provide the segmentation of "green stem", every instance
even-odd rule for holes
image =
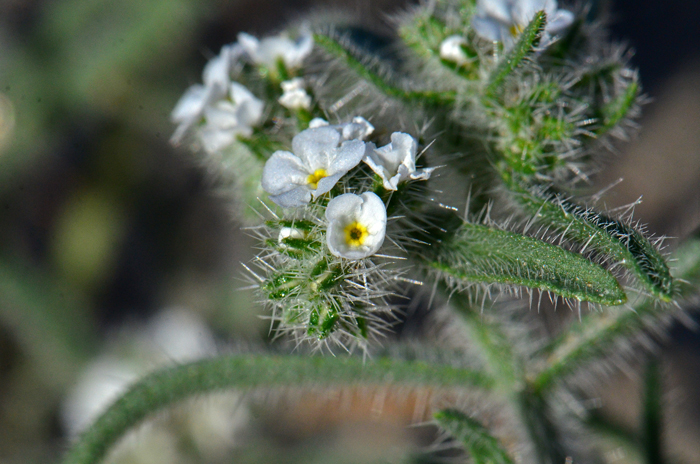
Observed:
[[[391,85],[383,78],[364,65],[361,61],[356,58],[341,44],[334,39],[325,35],[315,34],[314,39],[315,43],[323,48],[329,53],[341,59],[354,71],[363,79],[375,86],[375,87],[388,96],[409,102],[423,104],[427,106],[446,106],[454,104],[456,96],[455,92],[413,91],[401,89]]]
[[[233,388],[326,386],[381,385],[400,384],[404,386],[430,386],[438,388],[470,386],[489,389],[493,382],[484,374],[456,367],[423,363],[418,361],[401,361],[384,358],[369,362],[353,357],[329,357],[249,355],[243,356],[220,357],[174,367],[150,374],[134,385],[103,414],[81,437],[64,458],[63,464],[96,464],[104,458],[111,447],[128,431],[150,415],[187,398],[215,391]]]
[[[484,359],[484,364],[499,386],[506,392],[512,392],[518,390],[518,386],[523,384],[523,371],[522,360],[517,357],[512,349],[512,343],[503,332],[501,328],[488,314],[484,314],[473,308],[473,306],[463,294],[456,293],[451,296],[452,305],[456,305],[458,313],[466,325],[469,339],[478,347]]]

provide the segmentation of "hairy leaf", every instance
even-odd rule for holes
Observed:
[[[513,461],[497,439],[491,435],[487,429],[477,421],[456,410],[448,409],[437,412],[434,416],[439,425],[448,432],[465,446],[475,464],[512,464]]]
[[[475,283],[514,285],[547,291],[566,298],[608,305],[620,305],[626,301],[626,296],[616,279],[607,270],[579,255],[542,241],[515,233],[491,228],[481,225],[465,223],[454,237],[441,245],[436,258],[427,264],[434,269],[453,286]]]

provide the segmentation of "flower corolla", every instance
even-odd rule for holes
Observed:
[[[281,82],[281,86],[284,94],[277,100],[281,105],[291,110],[306,110],[310,109],[312,101],[311,96],[309,96],[304,87],[304,78],[295,78],[290,80]]]
[[[464,37],[457,35],[453,35],[448,37],[440,44],[439,55],[442,59],[456,63],[458,65],[462,65],[468,62],[468,58],[462,47],[467,43]]]
[[[259,123],[262,117],[264,107],[264,103],[253,95],[247,88],[236,82],[232,82],[229,87],[229,99],[222,99],[212,105],[205,107],[204,116],[205,123],[200,129],[199,135],[205,151],[214,153],[233,143],[237,136],[250,137],[253,132],[253,127]]]
[[[309,122],[309,128],[330,127],[336,129],[344,140],[351,140],[356,139],[363,140],[373,133],[375,128],[365,118],[357,116],[353,118],[351,122],[334,125],[330,125],[327,121],[321,118],[315,118]]]
[[[284,151],[276,151],[265,164],[262,176],[262,187],[269,194],[272,201],[283,207],[297,207],[309,204],[313,195],[314,199],[330,190],[342,176],[361,162],[365,152],[365,143],[360,140],[343,140],[339,131],[332,127],[323,126],[305,130],[296,135],[292,141],[292,152]]]
[[[207,107],[226,97],[230,83],[230,73],[233,66],[243,52],[242,47],[237,44],[223,46],[219,54],[208,62],[203,71],[203,84],[192,85],[179,100],[171,114],[171,120],[178,125],[171,139],[172,144],[178,144],[189,129],[200,122]]]
[[[417,148],[417,142],[411,135],[395,131],[391,136],[391,143],[377,149],[373,144],[369,144],[365,157],[363,161],[382,179],[384,188],[388,190],[397,190],[399,183],[408,179],[417,180],[428,180],[435,168],[416,169],[415,163]]]
[[[570,11],[559,9],[556,0],[478,0],[476,13],[472,20],[472,27],[479,36],[487,40],[503,42],[505,49],[510,49],[514,44],[517,37],[529,23],[538,11],[544,10],[547,16],[547,20],[543,37],[540,42],[540,47],[545,47],[552,41],[551,36],[556,34],[566,28],[573,22],[574,16]]]
[[[366,192],[361,195],[347,193],[333,198],[328,204],[325,214],[328,224],[326,236],[328,249],[335,256],[353,260],[363,259],[377,252],[382,245],[385,237],[386,231],[387,218],[385,205],[377,195],[371,192]]]
[[[311,52],[313,48],[313,40],[312,36],[308,34],[302,35],[299,39],[295,41],[283,35],[268,37],[260,40],[250,34],[242,33],[238,33],[238,42],[253,63],[266,66],[273,69],[277,66],[278,60],[281,60],[288,69],[297,69],[302,65],[303,61]]]

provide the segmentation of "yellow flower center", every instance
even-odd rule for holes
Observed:
[[[366,227],[358,222],[356,221],[351,223],[344,228],[345,238],[347,244],[353,247],[357,247],[362,246],[369,235]]]
[[[509,31],[512,37],[515,37],[520,34],[524,31],[524,26],[515,24],[510,27]]]
[[[310,174],[307,178],[307,182],[311,187],[314,190],[318,188],[318,182],[322,179],[326,177],[327,177],[327,173],[325,169],[318,169],[312,174]]]

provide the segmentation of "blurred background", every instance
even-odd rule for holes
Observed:
[[[250,294],[236,289],[244,285],[240,263],[251,258],[253,242],[240,232],[228,202],[192,154],[167,143],[173,129],[168,114],[189,85],[200,82],[203,65],[242,30],[264,36],[309,11],[332,9],[353,17],[363,26],[386,34],[385,15],[411,3],[403,0],[150,0],[0,0],[0,464],[55,462],[70,440],[92,417],[93,411],[131,380],[160,365],[211,355],[232,345],[254,347],[268,343],[268,325]],[[654,234],[683,238],[700,226],[700,27],[700,3],[687,1],[618,0],[600,4],[611,12],[613,37],[631,44],[646,93],[652,98],[640,123],[643,129],[632,142],[620,144],[596,182],[603,187],[624,178],[604,199],[610,208],[643,199],[636,212]],[[113,457],[114,462],[154,463],[235,462],[398,462],[407,450],[431,441],[424,431],[404,428],[430,392],[417,392],[402,398],[387,397],[380,418],[368,397],[350,398],[347,410],[312,414],[324,407],[301,395],[296,403],[273,399],[276,414],[240,401],[236,394],[219,395],[173,411],[142,430]],[[700,343],[696,334],[679,325],[662,345],[669,393],[669,447],[686,462],[697,462],[700,424]],[[635,376],[615,373],[606,382],[606,413],[623,426],[632,428],[638,414]]]

